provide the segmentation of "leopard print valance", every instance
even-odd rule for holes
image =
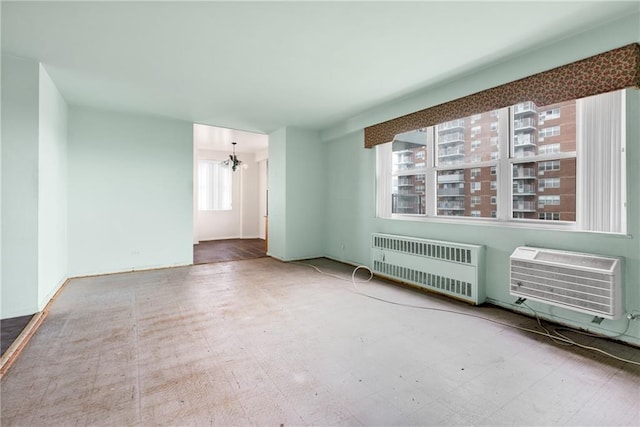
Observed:
[[[634,43],[629,45],[499,86],[423,110],[416,112],[365,128],[365,148],[392,141],[395,135],[417,129],[491,110],[502,108],[522,102],[531,101],[540,106],[581,98],[631,87],[640,88],[640,44]]]

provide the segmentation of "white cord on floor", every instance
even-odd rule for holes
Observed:
[[[511,328],[543,336],[549,338],[553,341],[559,344],[572,346],[573,345],[585,349],[597,352],[612,358],[623,362],[640,366],[640,362],[625,359],[607,352],[598,348],[578,343],[571,339],[557,332],[557,330],[566,330],[596,337],[601,337],[594,334],[590,334],[565,328],[559,328],[554,331],[557,335],[554,335],[543,326],[536,311],[527,305],[523,304],[533,312],[538,322],[538,325],[546,332],[542,332],[535,330],[510,324],[478,315],[451,310],[397,302],[374,296],[364,293],[358,288],[357,283],[368,283],[373,279],[374,275],[372,271],[369,267],[362,265],[357,266],[353,271],[350,279],[337,275],[325,272],[314,265],[302,262],[292,262],[298,264],[312,268],[321,274],[341,280],[348,281],[352,283],[356,293],[371,299],[386,303],[410,308],[449,313],[476,318]],[[367,270],[371,276],[366,280],[356,281],[355,276],[359,269]],[[626,333],[629,327],[630,320],[624,332],[608,338],[613,338],[618,337]]]

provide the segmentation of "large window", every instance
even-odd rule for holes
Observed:
[[[483,218],[488,221],[523,223],[551,223],[576,229],[621,232],[626,232],[624,149],[615,148],[624,145],[622,132],[624,109],[624,93],[620,92],[543,106],[528,101],[508,108],[475,114],[397,136],[392,143],[379,145],[378,214],[383,217],[408,214],[433,218],[440,217]],[[620,196],[606,203],[617,205],[612,214],[600,213],[588,206],[605,203],[592,194],[588,197],[583,195],[579,188],[593,188],[595,193],[607,197],[607,187]],[[608,146],[615,152],[613,166],[600,165],[603,156],[594,147]],[[600,175],[598,168],[612,171],[609,176],[593,180],[591,176]],[[614,103],[617,107],[599,108],[592,103]],[[588,168],[577,171],[577,159]],[[602,223],[601,217],[606,217],[607,224],[595,226]]]
[[[203,211],[212,210],[231,210],[232,190],[232,181],[231,168],[220,161],[206,160],[200,160],[198,163],[198,208]]]

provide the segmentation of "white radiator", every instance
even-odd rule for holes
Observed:
[[[589,254],[569,252],[529,247],[517,247],[510,258],[510,294],[605,318],[614,319],[622,315],[621,284],[621,262],[620,258],[605,257]]]
[[[485,301],[484,278],[484,246],[471,245],[385,234],[373,233],[372,238],[371,263],[373,272],[379,275],[427,289],[475,304],[480,304]]]

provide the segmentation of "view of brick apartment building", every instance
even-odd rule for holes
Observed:
[[[539,108],[531,101],[512,106],[513,118],[510,122],[513,164],[512,187],[512,217],[518,219],[530,219],[575,221],[576,164],[574,155],[567,158],[567,153],[576,153],[575,100]],[[443,123],[435,127],[435,145],[437,173],[436,212],[440,216],[497,217],[497,162],[499,154],[499,110],[483,113]],[[392,213],[421,214],[426,213],[425,176],[424,172],[428,155],[426,151],[427,128],[401,135],[393,144],[393,167],[395,172],[405,171],[394,177],[392,188]]]

